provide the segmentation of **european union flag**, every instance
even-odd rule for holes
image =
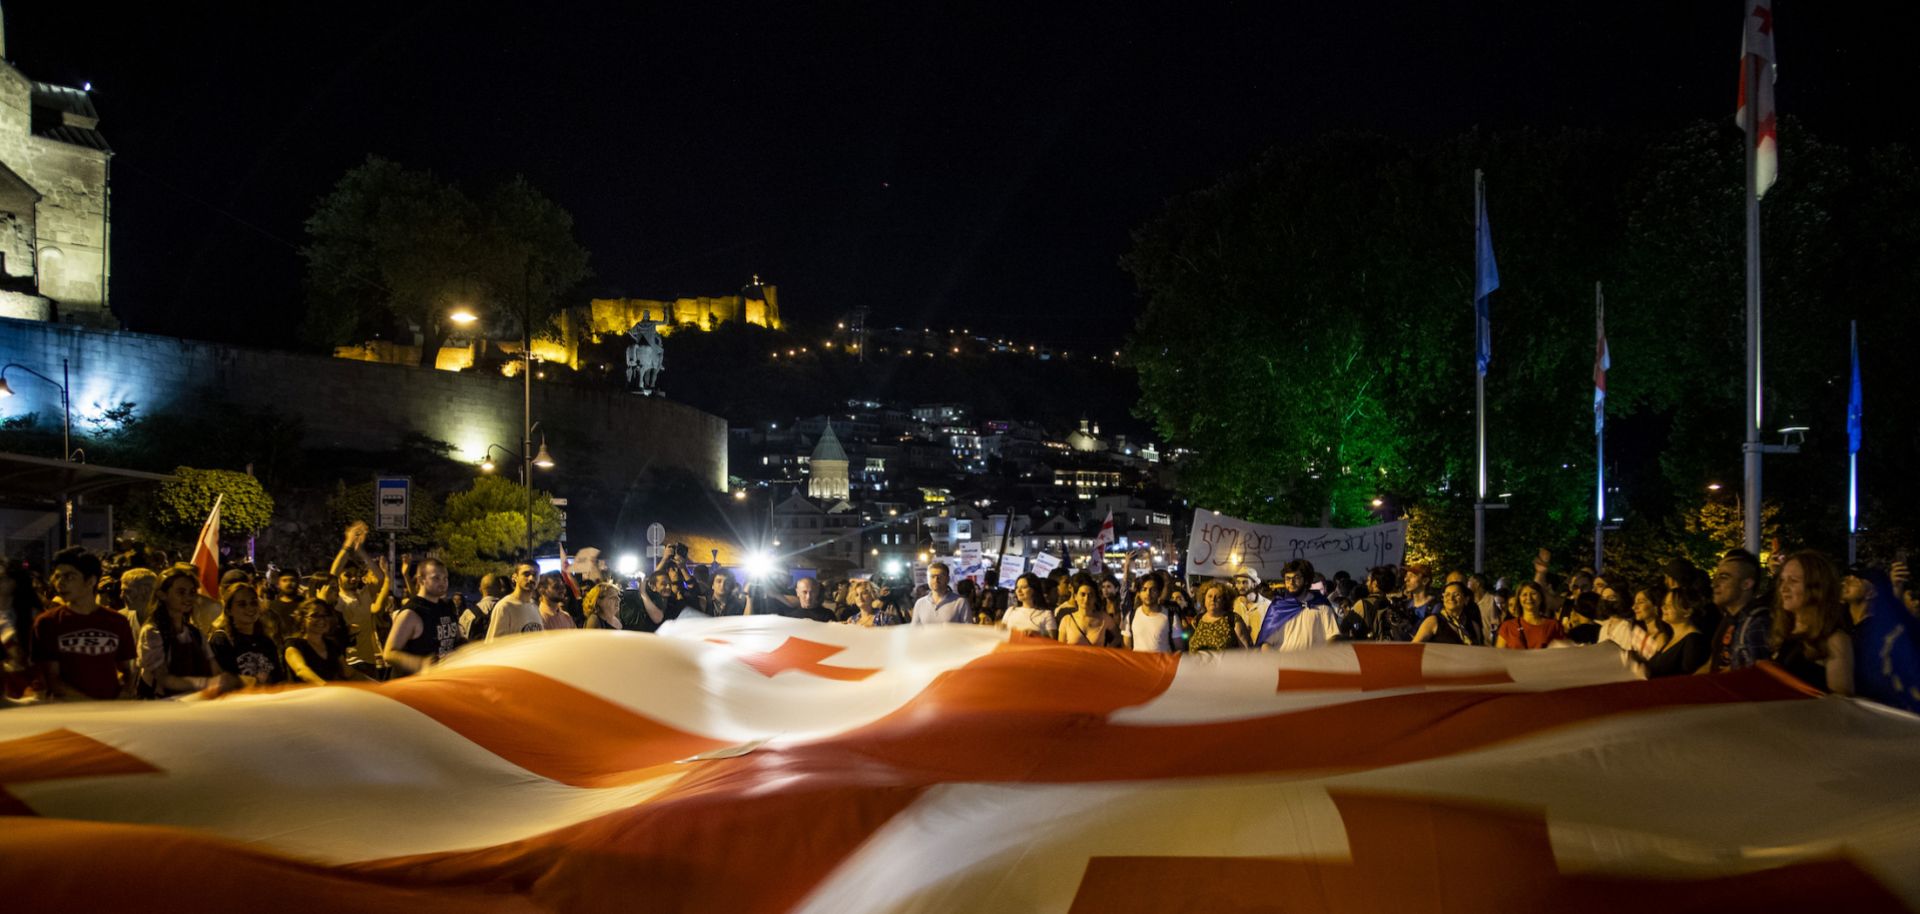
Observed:
[[[1852,348],[1852,369],[1850,397],[1847,418],[1847,425],[1850,454],[1856,454],[1860,451],[1862,443],[1863,396],[1859,362],[1856,331],[1851,342]]]
[[[1491,360],[1489,307],[1488,300],[1489,294],[1499,287],[1499,278],[1487,220],[1483,185],[1476,179],[1476,271],[1475,282],[1476,350],[1477,371],[1482,377],[1486,374]]]

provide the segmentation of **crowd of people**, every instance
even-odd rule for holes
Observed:
[[[1358,580],[1344,572],[1323,576],[1306,560],[1289,561],[1272,581],[1251,570],[1190,584],[1162,569],[1135,573],[1145,554],[1130,555],[1119,574],[1059,569],[1044,577],[1026,573],[1004,588],[993,577],[957,580],[942,562],[927,566],[925,584],[909,589],[869,578],[741,581],[725,568],[691,562],[675,548],[642,580],[624,587],[597,568],[543,573],[530,561],[479,578],[476,597],[454,590],[440,559],[403,560],[397,570],[365,549],[366,526],[353,524],[328,570],[311,574],[241,565],[226,569],[213,589],[203,570],[140,547],[103,559],[78,547],[56,553],[44,575],[13,563],[0,576],[0,639],[8,703],[211,695],[248,686],[388,679],[422,671],[464,645],[554,629],[597,628],[651,632],[672,618],[770,614],[856,626],[982,624],[1070,644],[1138,651],[1302,650],[1339,641],[1396,641],[1524,650],[1610,644],[1632,670],[1648,678],[1741,669],[1767,660],[1813,689],[1920,711],[1920,597],[1902,560],[1885,569],[1862,564],[1842,569],[1818,551],[1776,553],[1767,569],[1747,550],[1730,550],[1710,571],[1674,558],[1656,579],[1633,581],[1584,569],[1559,577],[1542,549],[1529,578],[1513,581],[1413,564],[1375,568]]]

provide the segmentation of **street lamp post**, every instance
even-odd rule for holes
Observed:
[[[62,461],[72,461],[74,452],[71,445],[70,432],[70,379],[69,360],[62,358],[62,381],[57,381],[25,365],[12,363],[0,367],[0,397],[11,397],[14,393],[5,378],[6,372],[16,368],[59,388],[61,393],[63,418]],[[73,514],[71,497],[63,492],[64,547],[73,545]]]
[[[498,450],[521,464],[521,482],[527,493],[527,505],[526,512],[527,526],[526,553],[529,561],[533,560],[532,516],[534,503],[531,475],[531,468],[550,469],[555,465],[543,440],[538,451],[529,459],[524,451],[518,453],[502,445],[489,444],[480,464],[481,471],[491,473],[497,466],[491,456],[494,450]],[[532,437],[530,429],[527,437]],[[538,427],[536,422],[531,428]]]

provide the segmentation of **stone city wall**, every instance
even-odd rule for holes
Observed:
[[[63,357],[71,362],[73,423],[78,431],[120,403],[132,402],[139,414],[189,407],[209,392],[237,403],[280,411],[303,420],[306,447],[377,451],[393,447],[411,433],[452,444],[455,458],[478,463],[491,443],[519,451],[522,423],[521,379],[244,348],[144,334],[91,330],[69,325],[0,318],[0,361],[20,363],[58,380]],[[650,467],[686,469],[714,491],[727,488],[727,428],[724,420],[682,404],[617,391],[534,381],[532,407],[558,464],[551,482],[535,481],[563,496],[574,484],[606,492],[623,492]],[[54,386],[8,373],[16,397],[0,400],[0,420],[33,411],[56,424],[60,416],[59,391]]]

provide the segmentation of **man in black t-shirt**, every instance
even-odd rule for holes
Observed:
[[[448,595],[448,571],[439,559],[427,558],[416,569],[417,592],[402,605],[385,645],[384,656],[389,665],[406,674],[419,672],[445,657],[465,642],[454,605]]]

